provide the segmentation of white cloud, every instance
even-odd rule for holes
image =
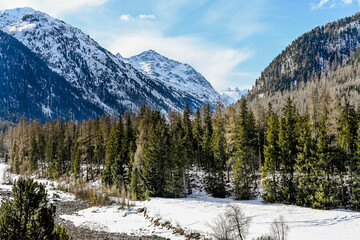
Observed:
[[[152,49],[170,58],[189,64],[202,74],[212,84],[215,89],[219,90],[234,84],[233,80],[235,68],[242,62],[253,56],[253,52],[247,49],[240,49],[226,48],[196,37],[186,36],[168,37],[164,36],[159,32],[142,31],[137,33],[121,35],[116,38],[108,48],[114,53],[120,52],[123,57],[129,57],[138,54],[143,51]]]
[[[326,8],[327,5],[328,7],[329,8],[333,8],[337,6],[343,6],[343,7],[347,5],[352,5],[354,1],[355,0],[320,0],[320,2],[316,4],[314,3],[312,3],[310,4],[311,10],[314,10],[322,8],[322,9]],[[360,0],[357,0],[357,1],[360,6]]]
[[[0,7],[3,9],[8,9],[20,7],[31,7],[37,10],[42,11],[51,15],[57,17],[67,13],[77,13],[88,8],[98,6],[105,4],[109,0],[0,0]]]
[[[324,7],[325,4],[329,2],[329,0],[319,0],[321,1],[317,4],[312,3],[311,5],[311,9],[313,10],[318,9]]]
[[[130,21],[134,19],[130,16],[132,15],[126,14],[124,14],[120,16],[120,19],[123,21]]]
[[[156,16],[152,14],[147,14],[149,15],[145,14],[140,14],[139,17],[141,19],[156,19]]]

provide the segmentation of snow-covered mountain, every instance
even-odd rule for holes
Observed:
[[[79,90],[79,98],[90,102],[111,115],[121,113],[127,110],[138,111],[142,105],[147,105],[154,109],[165,111],[172,109],[182,110],[187,100],[192,107],[201,106],[207,94],[216,94],[211,99],[217,98],[219,94],[215,92],[198,93],[199,99],[189,95],[182,95],[182,91],[178,91],[161,81],[154,80],[112,54],[79,29],[39,11],[28,8],[21,8],[17,9],[0,11],[0,29],[13,36],[41,58],[47,64],[49,68],[63,77],[74,87]]]
[[[230,104],[236,103],[237,101],[241,99],[241,97],[247,94],[248,93],[248,89],[241,89],[241,90],[237,87],[230,87],[220,93],[221,97],[221,98],[223,102],[227,102],[226,101]]]
[[[103,113],[103,110],[85,99],[79,99],[79,90],[72,86],[71,84],[58,74],[49,69],[45,62],[32,52],[25,46],[13,37],[1,31],[0,32],[0,118],[13,121],[17,121],[22,117],[26,117],[32,119],[36,118],[42,121],[49,119],[53,119],[59,116],[68,117],[74,119],[82,119],[90,117],[95,117]]]
[[[190,104],[193,109],[198,106],[201,106],[202,103],[206,103],[214,106],[220,97],[220,95],[203,76],[192,67],[190,65],[181,63],[177,61],[170,59],[160,54],[153,50],[148,50],[140,54],[126,59],[119,54],[116,55],[119,59],[128,63],[145,74],[147,76],[157,82],[165,85],[178,96],[191,101],[194,104]]]

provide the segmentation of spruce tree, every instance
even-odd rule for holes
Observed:
[[[164,196],[165,192],[165,185],[166,185],[164,173],[165,171],[165,162],[167,161],[169,152],[167,148],[168,142],[166,128],[160,120],[156,122],[150,126],[147,139],[146,139],[143,151],[143,164],[142,175],[144,179],[145,184],[150,196]]]
[[[202,157],[202,138],[203,134],[202,121],[199,108],[196,109],[196,110],[194,119],[192,123],[192,127],[194,143],[194,147],[196,163],[197,167],[199,168],[201,167]]]
[[[312,207],[315,208],[327,209],[337,205],[338,203],[336,194],[333,190],[334,188],[333,183],[336,187],[336,183],[332,175],[332,158],[335,157],[331,154],[330,145],[330,137],[328,133],[327,124],[327,114],[325,113],[321,118],[317,129],[316,142],[316,164],[314,165],[314,169],[316,180],[316,189],[313,200]]]
[[[314,146],[312,138],[312,128],[310,122],[310,117],[307,113],[302,117],[298,117],[297,126],[296,128],[297,130],[298,141],[297,148],[298,151],[296,161],[296,168],[297,198],[297,204],[302,206],[311,207],[313,203],[314,199],[314,195],[317,187],[316,184],[316,173],[314,172],[316,161],[314,154]]]
[[[208,168],[207,172],[206,183],[208,191],[212,196],[216,197],[220,197],[222,198],[226,196],[226,190],[225,175],[224,175],[227,157],[226,159],[226,144],[224,124],[219,103],[216,108],[215,117],[213,123],[213,133],[211,137],[211,152],[212,158],[208,159]],[[204,133],[207,134],[207,132]]]
[[[264,148],[264,152],[265,160],[264,165],[262,169],[263,187],[265,191],[263,198],[266,202],[272,203],[280,201],[280,187],[279,178],[277,174],[280,164],[280,149],[278,143],[279,125],[279,121],[277,115],[273,113],[269,109],[269,116],[267,125],[268,125],[266,133],[266,143]]]
[[[247,103],[245,99],[242,99],[241,102],[239,119],[236,130],[235,150],[234,157],[234,183],[235,197],[238,199],[250,199],[257,195],[255,191],[257,187],[256,178],[256,172],[258,168],[257,134],[256,132],[255,119],[251,111],[247,107]]]
[[[191,112],[189,107],[189,103],[187,102],[184,109],[183,113],[182,122],[182,139],[181,143],[179,143],[182,148],[183,154],[183,159],[182,170],[183,186],[185,194],[188,192],[187,185],[188,185],[187,180],[188,171],[194,163],[194,143],[192,129],[192,124],[190,119],[191,115]]]
[[[37,142],[35,137],[35,133],[33,133],[31,137],[30,150],[29,160],[30,164],[30,171],[34,171],[38,169],[38,165],[39,153]]]
[[[289,97],[286,102],[285,106],[283,110],[283,116],[280,121],[279,139],[280,155],[282,160],[280,169],[281,175],[281,197],[283,202],[290,203],[295,203],[295,192],[294,177],[295,165],[297,153],[297,138],[295,128],[296,130],[296,119],[297,115],[295,107],[292,102],[291,98]]]
[[[340,123],[339,140],[340,148],[345,152],[347,161],[347,165],[348,171],[350,178],[352,177],[352,173],[356,168],[356,161],[354,158],[354,154],[356,150],[356,145],[355,141],[357,136],[357,116],[353,106],[352,107],[346,98],[345,103],[342,110],[339,121]]]
[[[98,118],[95,123],[96,135],[96,137],[94,149],[94,158],[93,162],[96,164],[97,168],[97,174],[100,174],[101,165],[104,163],[105,156],[105,152],[104,141],[102,132],[101,128],[101,124]]]
[[[213,153],[211,147],[211,141],[213,132],[212,119],[211,121],[212,116],[209,105],[204,105],[201,110],[203,111],[203,132],[201,144],[202,152],[201,165],[205,172],[208,173],[210,172],[210,163],[213,162],[213,157],[214,159]]]
[[[114,184],[114,180],[112,172],[113,172],[112,168],[115,162],[115,160],[117,156],[118,142],[118,138],[115,125],[113,126],[111,130],[110,136],[106,148],[106,154],[105,159],[106,157],[105,164],[102,179],[105,185],[110,185]]]
[[[356,150],[355,154],[356,166],[355,175],[352,182],[350,186],[352,190],[351,195],[351,204],[353,209],[358,210],[360,209],[360,124],[358,124],[357,134],[356,143]]]

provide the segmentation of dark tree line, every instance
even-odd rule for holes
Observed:
[[[313,123],[308,113],[300,116],[289,97],[280,116],[276,115],[269,105],[269,110],[263,114],[263,119],[256,119],[244,98],[237,108],[233,106],[225,110],[218,105],[213,113],[207,104],[193,114],[187,104],[182,114],[174,111],[165,116],[144,106],[140,112],[112,118],[107,116],[80,122],[58,120],[41,124],[37,121],[29,121],[22,119],[16,127],[10,127],[2,138],[7,149],[13,171],[17,173],[30,172],[54,178],[65,177],[87,181],[100,177],[106,186],[115,186],[123,195],[138,199],[145,199],[151,196],[174,197],[183,197],[191,192],[190,173],[194,171],[203,171],[206,192],[215,197],[224,197],[232,195],[237,199],[253,199],[258,193],[258,186],[261,181],[265,192],[263,199],[267,202],[279,202],[317,208],[330,208],[340,206],[352,207],[357,209],[360,205],[360,131],[359,127],[360,111],[356,111],[347,101],[341,107],[336,134],[330,133],[328,128],[330,116],[325,103],[320,120]]]

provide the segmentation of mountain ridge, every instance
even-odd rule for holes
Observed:
[[[108,51],[79,29],[71,26],[63,21],[52,17],[45,13],[29,8],[18,8],[0,12],[0,29],[18,40],[44,61],[50,69],[66,79],[79,93],[79,97],[84,101],[90,102],[98,108],[103,109],[105,113],[112,115],[123,114],[126,110],[133,111],[139,111],[141,106],[145,105],[163,112],[169,112],[172,108],[181,112],[187,101],[193,110],[201,106],[206,98],[200,99],[168,85],[161,81],[155,81],[144,73]],[[215,106],[215,101],[207,101],[211,106]]]
[[[264,95],[271,95],[278,91],[290,90],[295,89],[301,84],[311,80],[318,79],[329,74],[347,63],[351,56],[356,50],[360,43],[360,13],[356,13],[355,15],[332,22],[325,25],[316,27],[310,31],[303,34],[296,39],[288,46],[265,68],[260,77],[256,80],[255,85],[250,91],[250,98],[254,98]]]
[[[188,64],[177,61],[169,58],[160,54],[154,50],[150,49],[139,54],[128,58],[123,58],[119,52],[116,56],[121,60],[131,65],[155,81],[159,82],[166,85],[180,96],[184,96],[189,99],[194,99],[193,101],[199,100],[204,103],[214,106],[220,97],[220,95],[203,76]],[[189,106],[193,110],[200,105],[200,101],[197,105]]]

